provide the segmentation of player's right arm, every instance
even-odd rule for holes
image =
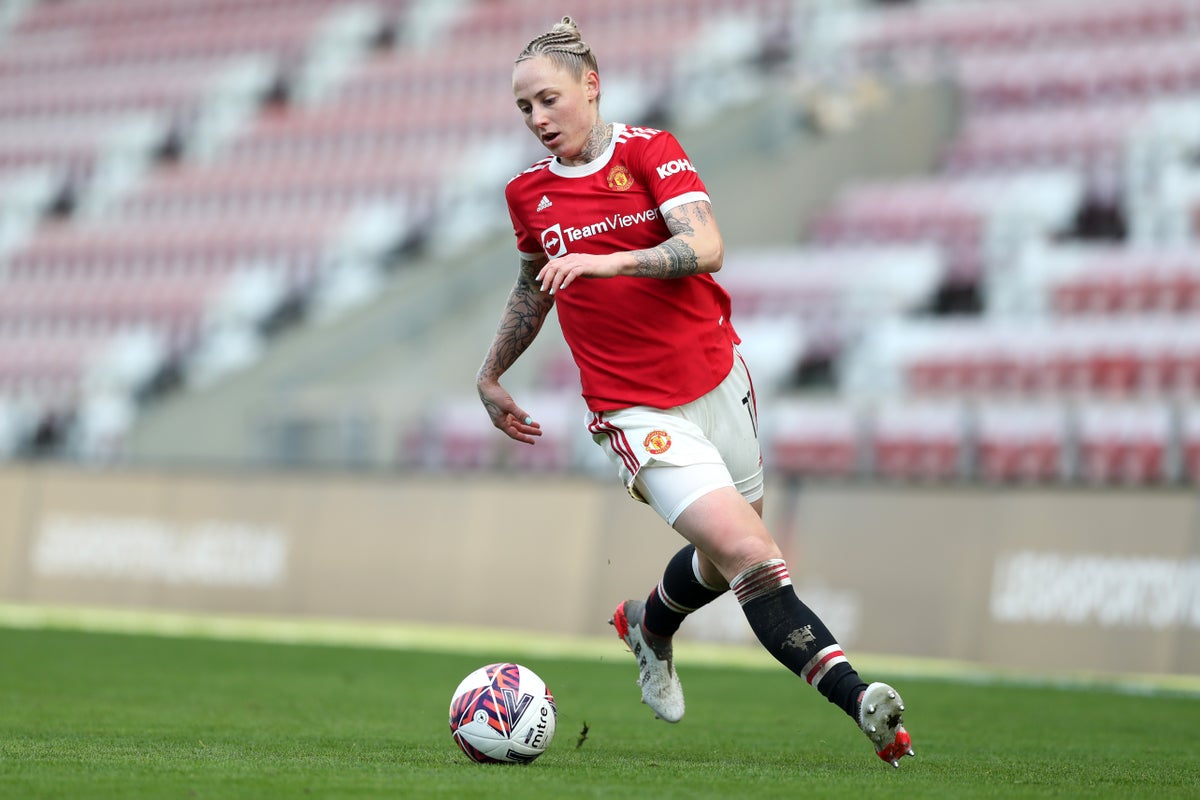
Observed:
[[[542,291],[537,275],[548,260],[545,256],[530,256],[522,254],[517,279],[508,297],[491,345],[477,374],[477,391],[494,426],[514,440],[531,444],[535,441],[533,437],[541,435],[540,425],[534,421],[526,422],[530,417],[513,399],[498,381],[525,351],[536,337],[554,304],[554,297]]]

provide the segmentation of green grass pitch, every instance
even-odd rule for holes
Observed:
[[[879,760],[853,722],[780,667],[679,663],[689,704],[686,718],[677,725],[664,724],[638,702],[634,665],[615,638],[606,656],[585,650],[572,658],[498,646],[492,655],[390,646],[326,645],[0,626],[0,798],[466,798],[887,798],[1200,798],[1200,750],[1193,735],[1200,712],[1200,695],[1190,690],[1132,691],[1094,685],[1066,687],[1006,680],[908,676],[894,678],[909,705],[906,718],[918,755],[896,770]],[[530,766],[475,765],[457,751],[446,724],[450,695],[460,679],[477,666],[500,660],[518,660],[541,674],[556,695],[559,711],[557,733],[547,753]]]

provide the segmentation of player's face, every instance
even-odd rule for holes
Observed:
[[[586,159],[580,158],[597,119],[598,112],[596,102],[599,91],[599,79],[595,71],[588,71],[578,79],[568,70],[560,67],[548,57],[540,56],[519,62],[513,69],[513,87],[516,103],[524,118],[525,124],[544,146],[565,164],[583,163]]]

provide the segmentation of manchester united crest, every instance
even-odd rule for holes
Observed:
[[[631,174],[625,166],[618,164],[612,167],[609,172],[606,179],[607,185],[611,190],[621,192],[626,191],[632,188],[634,182]]]
[[[671,439],[668,433],[662,430],[654,430],[647,435],[643,441],[643,445],[646,451],[654,455],[659,455],[667,451],[671,445]]]

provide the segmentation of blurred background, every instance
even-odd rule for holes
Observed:
[[[518,267],[502,186],[543,152],[512,106],[511,63],[526,42],[569,13],[600,58],[605,119],[672,129],[707,182],[726,241],[725,284],[758,391],[774,528],[807,574],[801,582],[846,643],[889,652],[1082,669],[1200,673],[1200,243],[1200,0],[697,0],[689,3],[583,0],[552,8],[541,0],[4,0],[0,5],[0,489],[0,601],[487,623],[499,600],[488,593],[433,607],[430,586],[459,586],[467,553],[509,540],[567,563],[554,594],[518,597],[555,606],[531,627],[591,634],[623,593],[647,591],[677,540],[622,493],[584,428],[577,373],[551,321],[505,383],[547,432],[533,449],[498,436],[476,398],[473,380]],[[904,592],[863,585],[861,559],[845,565],[845,550],[895,553],[914,578]],[[648,545],[652,563],[597,577],[584,566]],[[706,629],[714,639],[746,638],[727,611],[715,610]],[[893,602],[910,608],[913,628],[895,634],[879,616]]]

